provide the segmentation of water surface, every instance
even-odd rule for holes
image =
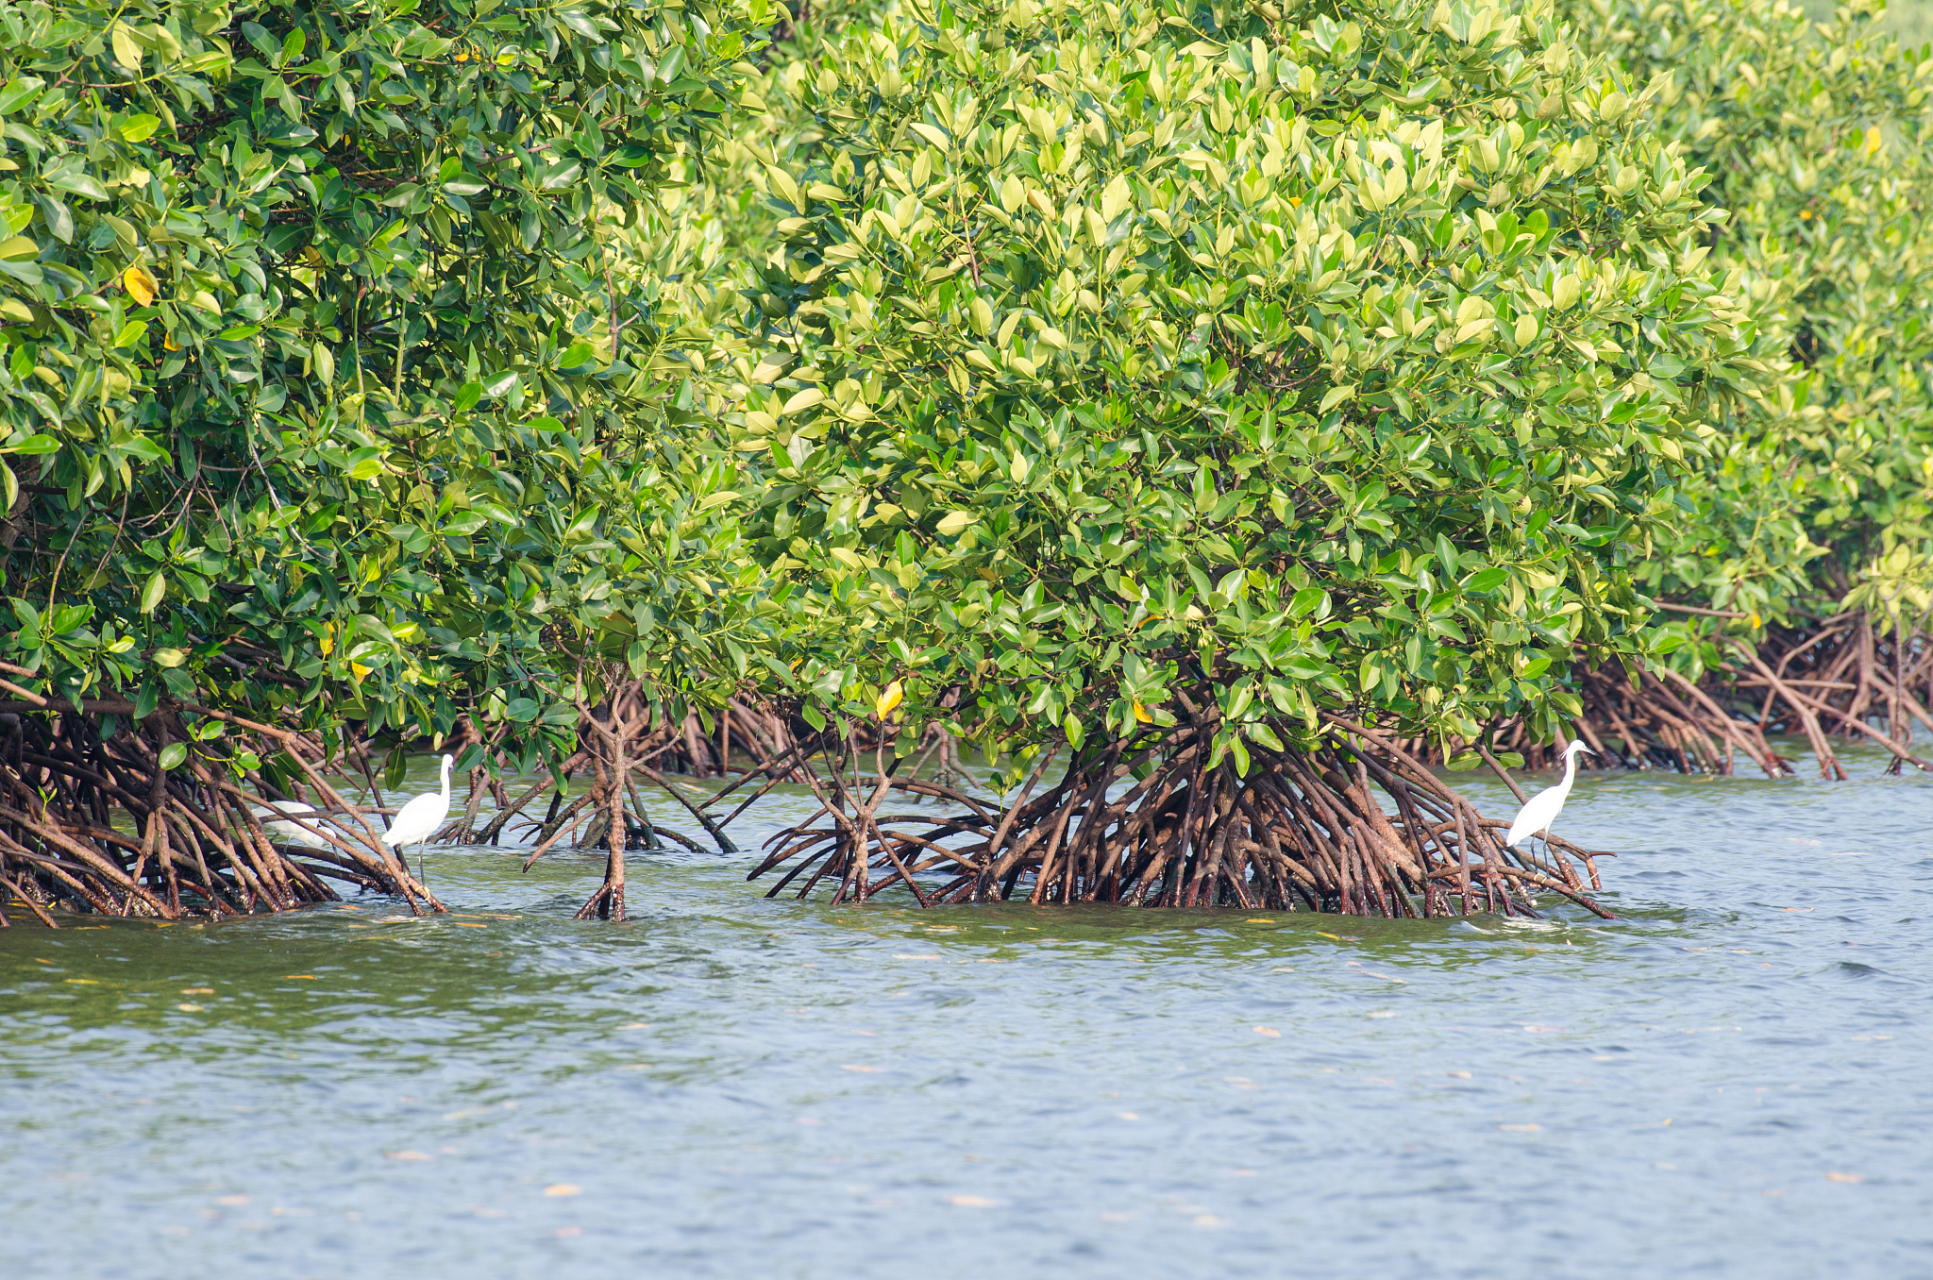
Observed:
[[[456,914],[423,920],[371,896],[288,916],[195,926],[124,922],[48,932],[27,919],[0,933],[0,1150],[9,1276],[246,1277],[372,1276],[1015,1277],[1118,1276],[1554,1277],[1577,1276],[1901,1277],[1933,1275],[1933,1074],[1928,1071],[1930,779],[1881,777],[1881,759],[1851,751],[1852,783],[1585,774],[1559,830],[1621,856],[1604,864],[1613,923],[1555,908],[1546,921],[1384,922],[1278,913],[865,906],[769,901],[743,879],[756,855],[634,854],[628,924],[573,923],[602,866],[591,855],[553,854],[526,875],[514,850],[432,850],[431,885]],[[745,846],[801,811],[798,797],[774,797],[734,829]],[[1515,805],[1499,785],[1466,774],[1457,781],[1500,815]],[[668,801],[661,822],[704,836]]]

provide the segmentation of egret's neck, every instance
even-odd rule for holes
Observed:
[[[441,790],[446,800],[450,793],[450,786],[451,764],[447,761],[441,766]]]
[[[1567,794],[1572,785],[1576,771],[1576,764],[1578,753],[1574,751],[1566,752],[1566,762],[1564,776],[1560,786]]]

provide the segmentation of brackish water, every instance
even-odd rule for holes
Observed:
[[[1379,922],[1298,914],[986,908],[935,911],[768,901],[743,880],[753,856],[633,855],[629,924],[573,923],[601,868],[590,855],[554,855],[524,876],[512,850],[432,850],[431,885],[457,914],[417,921],[382,899],[210,926],[121,923],[48,932],[27,919],[0,933],[0,1179],[7,1277],[988,1277],[1933,1277],[1933,1059],[1928,1058],[1933,779],[1881,777],[1881,758],[1852,752],[1853,783],[1585,774],[1559,830],[1622,856],[1604,863],[1612,923],[1567,910],[1541,922]],[[775,798],[734,828],[744,846],[803,809],[798,798]],[[1458,782],[1499,815],[1514,807],[1499,785],[1465,774]]]

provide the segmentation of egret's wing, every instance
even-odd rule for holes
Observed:
[[[384,842],[393,845],[413,842],[416,838],[412,833],[421,821],[426,801],[434,801],[437,797],[429,795],[413,797],[396,813],[383,837]]]
[[[1563,797],[1557,788],[1550,788],[1531,798],[1521,809],[1511,825],[1505,839],[1506,845],[1513,846],[1549,825],[1561,807]]]
[[[448,811],[449,801],[439,793],[429,793],[412,798],[396,815],[383,839],[390,845],[412,844],[427,838],[442,822]]]
[[[319,849],[326,849],[331,847],[330,843],[322,836],[303,827],[292,821],[278,821],[266,824],[264,829],[282,837],[284,842]]]
[[[313,806],[303,802],[281,801],[273,809],[262,806],[250,806],[250,813],[261,822],[264,831],[279,838],[284,842],[315,848],[329,848],[328,842],[295,822],[277,817],[277,810],[290,814],[306,814],[315,812]]]

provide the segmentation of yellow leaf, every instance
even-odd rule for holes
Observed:
[[[159,286],[154,276],[144,266],[136,265],[126,269],[122,276],[122,283],[127,293],[142,306],[152,305],[158,294]]]
[[[134,40],[130,31],[124,23],[116,22],[111,30],[111,39],[115,60],[131,70],[138,72],[142,62],[142,50]]]
[[[951,537],[963,531],[977,521],[977,517],[965,511],[954,511],[949,513],[938,522],[936,529],[943,536]]]
[[[807,387],[788,398],[780,412],[781,417],[816,405],[824,401],[825,393],[817,387]]]
[[[876,717],[882,721],[903,701],[903,683],[895,679],[881,693],[876,702]]]
[[[1141,702],[1136,699],[1133,703],[1133,716],[1139,722],[1145,724],[1154,724],[1154,719]]]

